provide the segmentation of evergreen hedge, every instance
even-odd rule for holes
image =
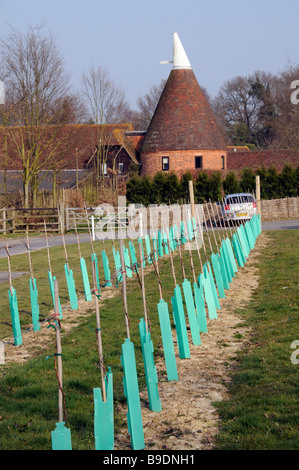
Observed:
[[[286,163],[280,175],[277,171],[275,167],[266,168],[262,167],[254,172],[251,168],[245,168],[238,177],[234,171],[229,171],[226,175],[224,179],[221,179],[221,172],[215,171],[208,173],[204,171],[200,171],[197,175],[193,175],[190,171],[186,171],[179,179],[175,173],[171,172],[158,172],[154,177],[134,175],[128,181],[126,187],[126,197],[128,203],[140,204],[147,206],[150,204],[167,204],[184,203],[189,201],[189,180],[193,179],[195,203],[200,203],[207,201],[218,202],[224,194],[228,194],[242,192],[255,192],[255,181],[256,175],[260,175],[261,189],[261,199],[275,199],[279,198],[299,196],[299,165],[296,169]]]

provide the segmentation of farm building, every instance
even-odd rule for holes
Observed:
[[[129,123],[102,125],[73,125],[49,126],[44,131],[49,138],[43,139],[41,150],[44,159],[39,176],[39,189],[51,190],[54,183],[61,188],[72,188],[80,181],[86,180],[96,170],[106,177],[112,176],[117,177],[127,175],[132,162],[138,168],[141,175],[154,175],[159,171],[174,172],[179,176],[188,170],[194,172],[202,170],[217,170],[225,173],[230,170],[239,171],[246,167],[250,167],[255,170],[263,165],[266,169],[274,165],[279,172],[287,162],[293,166],[299,165],[299,150],[266,150],[252,151],[245,147],[230,147],[217,124],[216,119],[203,90],[199,85],[178,35],[173,33],[173,54],[172,67],[157,106],[147,130],[137,130]],[[29,136],[19,127],[6,128],[2,127],[0,131],[0,193],[7,192],[20,191],[22,187],[23,169],[17,150],[21,141],[26,145]]]

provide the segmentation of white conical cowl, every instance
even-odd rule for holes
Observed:
[[[191,65],[177,33],[173,33],[173,68],[176,69],[191,69]]]

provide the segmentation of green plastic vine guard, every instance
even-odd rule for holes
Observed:
[[[236,273],[234,264],[234,260],[231,255],[229,248],[229,246],[226,240],[223,240],[222,242],[224,246],[226,252],[227,260],[228,258],[229,267],[232,279],[236,276]]]
[[[210,280],[212,291],[214,298],[216,309],[221,309],[221,307],[218,296],[215,282],[211,267],[209,262],[208,260],[208,264],[206,266],[207,273]],[[208,269],[207,267],[208,265]]]
[[[117,274],[117,278],[118,282],[121,282],[122,280],[122,272],[121,263],[120,254],[118,250],[117,252],[113,246],[113,255],[114,259],[115,267]]]
[[[237,263],[239,267],[243,267],[244,265],[244,261],[243,256],[241,250],[241,246],[238,237],[237,233],[234,233],[232,237],[232,244],[233,248],[237,261]]]
[[[109,264],[109,260],[107,254],[105,250],[102,250],[101,256],[102,254],[102,259],[104,271],[105,282],[107,287],[111,287],[112,286],[110,269]]]
[[[185,232],[185,228],[184,221],[181,221],[180,228],[180,240],[182,245],[183,245],[188,242],[187,241],[187,240]]]
[[[71,308],[72,309],[77,310],[78,308],[78,301],[75,287],[75,283],[73,275],[73,271],[69,269],[69,267],[67,263],[65,263],[64,266],[65,273],[70,302]]]
[[[226,270],[227,280],[229,284],[232,282],[232,275],[231,268],[228,257],[227,251],[224,244],[221,244],[220,249],[220,255],[222,258],[224,262],[224,265]]]
[[[166,231],[163,231],[162,242],[163,244],[164,254],[167,255],[169,254],[168,239]]]
[[[111,367],[109,367],[105,378],[106,394],[106,401],[103,401],[102,392],[101,388],[93,388],[94,398],[94,426],[95,446],[95,450],[114,450],[114,421],[113,398],[113,375],[111,371]]]
[[[223,252],[220,247],[220,253],[217,253],[218,260],[221,274],[222,278],[223,286],[225,290],[229,290],[230,286],[229,285],[227,272],[227,268],[225,262],[224,255],[223,257]]]
[[[131,267],[131,261],[128,248],[127,249],[124,245],[124,259],[126,272],[126,276],[129,278],[131,278],[133,275]]]
[[[30,289],[31,311],[32,315],[33,331],[40,331],[41,327],[40,328],[39,315],[38,292],[36,280],[35,278],[31,278],[29,279]]]
[[[158,305],[157,303],[162,340],[167,376],[169,381],[178,381],[178,375],[175,354],[170,320],[168,306],[164,299],[160,299]]]
[[[54,282],[56,278],[56,277],[51,275],[53,274],[49,271],[48,272],[48,278],[50,287],[51,297],[52,295],[53,308],[55,308],[55,299],[54,286]],[[61,305],[60,298],[60,296],[58,300],[59,306],[59,319],[62,319],[63,317]]]
[[[134,345],[129,338],[126,338],[122,346],[122,351],[121,362],[124,372],[123,383],[125,396],[127,400],[128,410],[127,416],[128,428],[131,439],[131,443],[133,450],[139,450],[144,449],[145,445],[140,400],[135,356]]]
[[[177,335],[177,339],[179,351],[179,357],[182,359],[190,358],[190,350],[189,346],[188,339],[186,324],[185,315],[182,298],[181,290],[178,284],[174,289],[174,295],[171,299],[173,310],[174,319]]]
[[[87,301],[91,301],[92,300],[92,296],[90,286],[88,274],[87,270],[86,263],[85,259],[82,257],[80,259],[80,267],[82,276],[84,293],[86,302]]]
[[[244,236],[244,231],[243,225],[242,225],[238,227],[237,231],[240,242],[245,259],[245,263],[247,261],[249,254],[249,249],[247,241]]]
[[[198,277],[198,283],[194,282],[193,284],[193,288],[196,308],[197,314],[197,318],[199,326],[199,329],[200,333],[206,333],[208,332],[206,315],[206,310],[204,297],[203,282],[203,274],[201,273]]]
[[[250,245],[250,249],[253,249],[255,245],[255,243],[252,231],[251,226],[249,221],[248,220],[245,224],[245,231],[247,236],[249,247]]]
[[[179,236],[179,232],[178,228],[176,224],[174,224],[172,228],[172,232],[173,246],[173,251],[177,249],[178,245]]]
[[[226,298],[224,288],[223,281],[220,269],[219,262],[217,255],[214,253],[211,254],[211,259],[214,273],[216,281],[219,297],[220,298]]]
[[[56,451],[59,450],[72,450],[71,433],[70,429],[65,427],[65,422],[61,421],[63,422],[60,422],[56,423],[56,429],[53,431],[51,431],[52,446],[52,450]]]
[[[144,238],[145,240],[146,250],[147,256],[147,260],[149,264],[152,264],[151,253],[151,251],[150,238],[148,234],[146,234]]]
[[[184,279],[182,285],[184,296],[189,322],[191,333],[192,341],[194,345],[201,345],[201,341],[198,321],[195,308],[193,295],[190,281],[188,279]]]
[[[136,254],[134,243],[130,240],[129,243],[129,247],[130,253],[132,264],[134,267],[135,272],[139,273],[138,272],[138,266]]]
[[[154,351],[153,343],[151,339],[151,335],[149,331],[146,331],[146,326],[145,322],[143,318],[141,318],[139,324],[139,331],[141,343],[143,359],[146,381],[150,408],[152,411],[159,412],[162,410],[161,402],[158,391],[158,378],[155,364],[153,355]]]
[[[230,258],[232,266],[234,273],[237,273],[238,271],[238,270],[234,254],[232,247],[231,241],[229,238],[225,238],[224,243],[226,244],[228,253],[229,253]]]
[[[208,314],[210,319],[216,319],[217,317],[217,308],[215,303],[215,299],[212,288],[210,277],[207,268],[206,263],[203,267],[203,286],[206,300],[208,308]]]
[[[8,290],[9,300],[10,309],[12,321],[13,334],[14,338],[14,345],[17,346],[22,345],[22,336],[20,324],[18,305],[16,290],[12,287],[12,291]]]
[[[138,242],[141,246],[142,254],[143,263],[143,267],[147,266],[146,265],[144,254],[143,241],[141,237],[138,237]]]
[[[169,248],[173,251],[174,251],[176,247],[175,248],[174,237],[174,228],[171,226],[169,230]]]
[[[162,238],[162,234],[160,230],[158,230],[158,253],[159,257],[163,257],[164,253],[163,251]]]
[[[94,251],[91,255],[91,261],[94,262],[96,278],[98,292],[100,292],[101,289],[100,288],[99,271],[98,268],[98,260],[97,255]]]

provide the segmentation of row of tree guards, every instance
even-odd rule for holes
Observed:
[[[207,319],[216,320],[221,307],[219,299],[224,298],[238,270],[247,262],[250,252],[254,248],[256,239],[261,232],[261,221],[259,213],[242,224],[228,223],[212,204],[205,202],[205,209],[199,215],[195,209],[191,182],[190,181],[191,211],[188,220],[182,220],[180,226],[161,227],[151,239],[146,235],[138,238],[137,249],[131,239],[127,248],[124,240],[120,239],[117,251],[114,239],[112,248],[115,270],[112,276],[104,240],[101,256],[104,270],[105,282],[100,283],[98,259],[94,246],[92,234],[88,224],[91,250],[92,286],[90,286],[86,262],[81,253],[80,243],[76,226],[77,241],[85,300],[94,302],[96,321],[96,334],[101,373],[101,387],[94,388],[94,434],[96,450],[114,450],[113,374],[110,367],[105,368],[103,349],[99,298],[102,289],[115,283],[122,288],[122,294],[126,335],[122,346],[121,363],[124,375],[123,380],[124,392],[127,402],[127,420],[132,449],[141,451],[145,446],[134,345],[130,333],[130,321],[127,300],[127,279],[136,275],[138,287],[142,289],[143,315],[139,323],[139,331],[150,410],[157,412],[163,410],[158,388],[158,378],[153,355],[154,347],[151,337],[151,331],[144,279],[144,270],[146,266],[152,266],[156,275],[159,291],[159,299],[157,305],[167,377],[168,381],[178,381],[177,359],[172,335],[176,334],[179,359],[190,359],[190,341],[196,346],[201,346],[201,334],[208,332]],[[61,323],[63,319],[63,309],[60,301],[58,279],[53,275],[47,233],[45,224],[46,244],[48,259],[48,278],[53,304],[53,312],[47,320],[56,333],[56,350],[54,356],[54,361],[58,384],[58,402],[59,418],[55,429],[51,434],[53,450],[72,450],[71,431],[66,425],[65,400],[63,386],[61,332]],[[11,266],[11,257],[7,246],[9,277],[9,299],[15,347],[22,345],[22,340],[16,292],[12,285]],[[159,259],[165,257],[169,260],[173,282],[173,294],[171,301],[174,329],[171,325],[170,309],[164,298],[159,268]],[[34,275],[28,233],[26,244],[28,251],[30,274],[30,294],[33,330],[37,332],[40,328],[37,284]],[[64,255],[64,268],[71,309],[75,310],[79,308],[74,277],[69,261],[63,231],[62,236]],[[182,249],[187,249],[193,279],[187,279]],[[179,256],[183,283],[179,284],[173,258],[175,253]],[[220,230],[216,230],[213,223],[208,228],[205,212],[211,221],[220,221]],[[200,264],[200,273],[196,273],[193,256],[198,256]],[[187,332],[187,324],[190,330],[190,339]],[[207,243],[211,253],[209,260]]]

